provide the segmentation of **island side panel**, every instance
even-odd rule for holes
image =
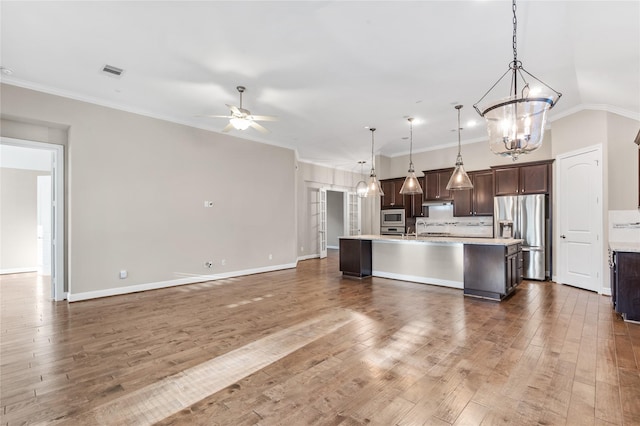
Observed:
[[[374,240],[372,246],[372,261],[373,269],[372,274],[375,276],[462,289],[464,265],[463,256],[463,243],[442,243],[387,240]]]
[[[340,238],[339,242],[340,266],[340,271],[345,275],[363,278],[372,275],[372,257],[371,248],[372,240],[350,239]]]

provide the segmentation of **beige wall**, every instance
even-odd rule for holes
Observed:
[[[70,291],[75,294],[214,274],[290,265],[296,261],[295,164],[293,150],[256,143],[245,140],[12,86],[2,85],[1,109],[4,119],[19,123],[3,136],[43,141],[57,131],[39,131],[31,124],[52,123],[51,129],[68,128],[68,255]],[[120,281],[117,273],[122,269],[129,270],[129,278]],[[204,269],[207,260],[214,260],[214,269]],[[214,208],[204,208],[204,200],[214,201]]]
[[[49,175],[49,172],[8,168],[0,168],[0,236],[0,270],[4,272],[35,270],[37,262],[37,177],[43,175]]]
[[[640,122],[608,112],[607,117],[608,167],[608,210],[635,210],[638,206],[638,146],[633,142],[640,129]]]

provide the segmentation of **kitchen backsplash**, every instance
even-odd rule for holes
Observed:
[[[640,242],[640,210],[609,210],[609,241],[616,242],[631,242],[636,243]]]
[[[477,217],[453,217],[453,205],[445,205],[441,206],[429,206],[429,217],[416,218],[416,230],[419,235],[434,234],[442,234],[460,237],[484,237],[489,238],[493,237],[493,216]]]

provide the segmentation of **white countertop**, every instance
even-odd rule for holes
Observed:
[[[485,245],[500,245],[507,246],[524,242],[520,239],[492,238],[462,237],[455,237],[451,236],[447,237],[422,237],[408,236],[404,237],[391,235],[372,235],[346,236],[339,237],[342,239],[354,239],[378,241],[421,243],[447,243],[451,244],[455,243]]]
[[[640,252],[640,242],[609,242],[609,246],[610,250],[618,252]]]

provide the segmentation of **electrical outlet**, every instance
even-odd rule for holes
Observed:
[[[304,252],[304,248],[302,245],[300,248],[301,253],[302,252]]]
[[[126,279],[128,276],[128,271],[126,270],[121,270],[119,273],[119,278],[122,279]]]
[[[226,259],[222,259],[221,261],[221,265],[224,266],[226,265]]]
[[[271,254],[269,254],[269,260],[272,260],[273,259],[273,255]]]
[[[212,268],[213,264],[213,261],[207,261],[205,262],[204,263],[204,267],[207,268]]]

